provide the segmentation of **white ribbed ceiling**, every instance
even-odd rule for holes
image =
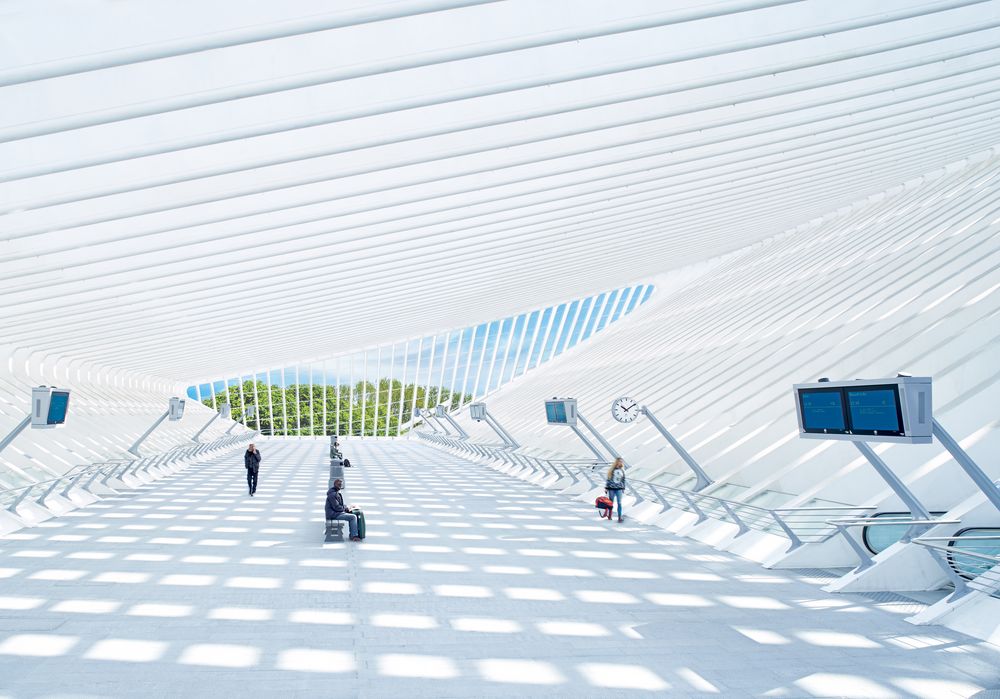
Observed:
[[[698,2],[577,0],[360,2],[168,1],[133,3],[8,0],[0,10],[0,342],[180,379],[212,375],[345,351],[481,321],[627,283],[746,245],[1000,142],[1000,2],[865,0]]]

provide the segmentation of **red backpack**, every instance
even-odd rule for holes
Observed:
[[[602,495],[595,500],[595,508],[599,509],[601,512],[599,513],[601,518],[607,518],[611,521],[613,504],[612,500]]]

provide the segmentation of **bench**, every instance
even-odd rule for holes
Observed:
[[[341,542],[345,540],[344,532],[344,528],[348,523],[343,520],[326,520],[325,527],[325,537],[326,541],[338,540],[333,538],[335,533]],[[333,532],[335,528],[337,532]]]

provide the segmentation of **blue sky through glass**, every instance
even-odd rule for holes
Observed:
[[[374,384],[381,379],[395,379],[407,384],[442,386],[446,389],[479,397],[491,392],[522,374],[585,341],[648,301],[655,289],[650,284],[613,290],[506,318],[492,320],[432,336],[410,339],[333,358],[190,386],[187,391],[189,397],[206,399],[244,381],[253,379],[281,387],[303,384],[342,386],[345,391],[364,379]],[[356,401],[375,401],[375,392],[370,390],[354,397]],[[252,398],[266,404],[269,397],[264,393]]]

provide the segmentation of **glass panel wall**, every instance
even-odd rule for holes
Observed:
[[[188,396],[215,410],[223,401],[231,404],[233,418],[269,436],[307,436],[338,435],[394,437],[404,433],[413,426],[415,409],[432,409],[442,403],[451,411],[484,397],[555,356],[583,342],[647,301],[653,291],[651,284],[603,292],[596,295],[434,335],[412,338],[348,354],[290,366],[260,370],[246,375],[201,382],[188,388]]]

